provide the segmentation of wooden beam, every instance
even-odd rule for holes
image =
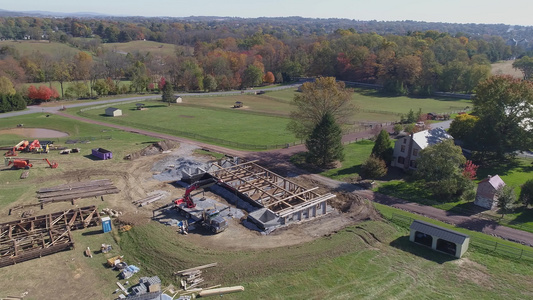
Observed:
[[[210,263],[212,264],[208,264],[196,267],[183,270],[175,272],[174,275],[180,275],[187,272],[199,270],[211,267],[213,267],[217,266],[218,263]]]

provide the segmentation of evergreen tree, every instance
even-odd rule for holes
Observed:
[[[371,178],[373,179],[382,177],[386,175],[387,173],[387,167],[385,161],[380,158],[373,155],[372,155],[362,164],[361,169],[361,171],[362,175],[366,178]]]
[[[170,82],[166,82],[163,88],[162,99],[163,102],[167,102],[168,104],[169,107],[170,105],[174,98],[172,85]]]
[[[385,130],[381,130],[377,137],[371,153],[374,156],[381,159],[387,163],[387,164],[391,162],[393,155],[393,149],[391,145],[391,140],[387,131]]]
[[[307,160],[310,163],[320,167],[328,167],[336,160],[343,160],[344,158],[342,139],[342,131],[331,113],[327,112],[322,119],[317,125],[309,137],[306,141],[306,146],[308,150]]]
[[[519,198],[520,203],[521,202],[525,205],[533,204],[533,179],[529,179],[521,186],[521,190]]]

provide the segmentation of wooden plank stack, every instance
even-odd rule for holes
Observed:
[[[213,267],[217,265],[217,263],[209,264],[189,269],[179,271],[174,274],[180,277],[180,283],[182,288],[186,291],[189,289],[197,287],[205,282],[202,276],[202,272],[201,270],[206,268]]]
[[[87,198],[119,193],[121,191],[116,187],[115,187],[109,179],[104,179],[102,180],[95,180],[87,182],[70,183],[70,184],[61,185],[49,188],[42,188],[37,192],[40,203],[51,203],[65,201],[70,201],[74,202],[75,199]]]

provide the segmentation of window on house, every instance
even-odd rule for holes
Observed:
[[[413,156],[417,156],[418,154],[418,149],[413,149]]]
[[[412,168],[416,168],[417,167],[416,164],[416,160],[410,160],[410,167]]]
[[[401,152],[405,152],[406,147],[404,146],[406,145],[401,145]]]
[[[407,138],[404,138],[403,141],[404,144],[406,144]]]
[[[398,156],[398,162],[399,164],[403,164],[405,162],[405,158],[400,156],[399,158]]]

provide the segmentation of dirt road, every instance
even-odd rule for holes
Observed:
[[[56,114],[81,121],[110,127],[130,132],[163,139],[192,144],[205,149],[233,156],[245,157],[249,159],[257,159],[263,162],[275,171],[284,170],[283,175],[287,176],[287,174],[309,176],[310,179],[317,181],[335,191],[343,191],[356,193],[370,200],[393,207],[401,209],[464,228],[492,235],[531,246],[533,246],[533,233],[531,233],[499,225],[493,221],[480,218],[476,216],[468,216],[456,214],[429,206],[425,206],[366,190],[360,190],[354,185],[338,181],[315,174],[310,174],[297,168],[290,164],[289,159],[291,155],[305,150],[305,145],[299,145],[283,149],[279,149],[262,152],[249,152],[230,149],[223,147],[204,143],[170,135],[152,132],[114,124],[97,121],[67,114],[60,112],[55,112]],[[368,130],[349,134],[343,137],[343,141],[353,141],[356,139],[368,138],[375,135],[375,130]],[[391,125],[383,128],[389,131],[393,130]]]

